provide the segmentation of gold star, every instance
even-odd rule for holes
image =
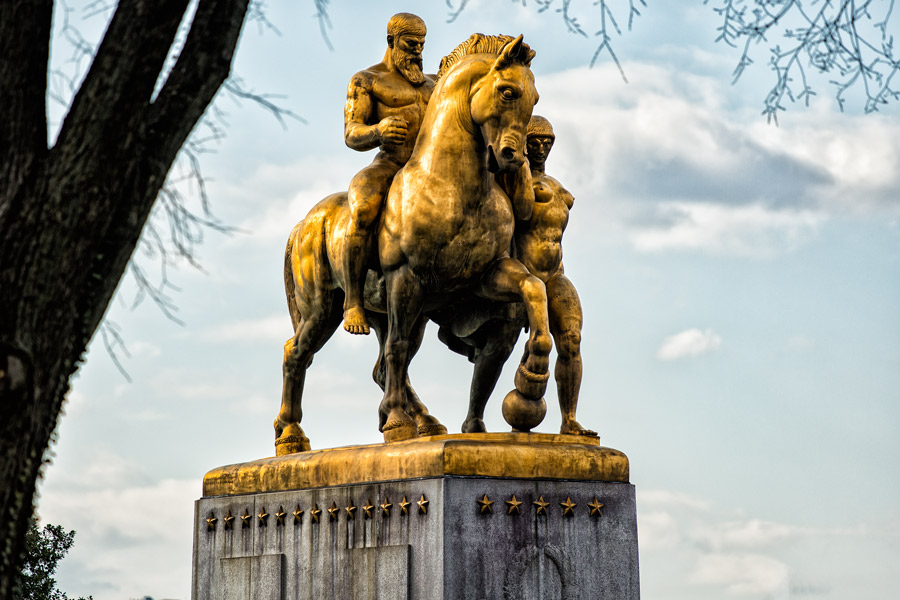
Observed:
[[[427,506],[429,501],[425,499],[423,494],[418,502],[417,500],[418,509],[420,514],[427,514]]]
[[[543,496],[540,496],[538,500],[533,502],[536,507],[536,514],[539,515],[543,514],[547,515],[547,508],[549,505],[549,503],[544,501]]]
[[[511,499],[504,502],[508,505],[508,515],[514,514],[519,515],[520,513],[520,507],[523,503],[517,499],[514,493]]]
[[[411,503],[408,501],[406,496],[404,495],[402,499],[398,504],[401,510],[401,515],[409,515],[408,510]]]
[[[242,515],[240,517],[242,521],[242,528],[248,528],[250,525],[250,520],[252,517],[247,509],[245,509],[245,513]]]
[[[340,509],[337,507],[335,502],[333,502],[332,507],[328,508],[327,511],[329,514],[329,521],[337,521]]]
[[[592,517],[597,516],[597,517],[601,516],[601,510],[605,504],[599,502],[597,498],[595,497],[592,502],[587,505],[591,508],[590,515]]]
[[[215,513],[210,512],[210,514],[206,521],[208,525],[208,531],[214,531],[215,529],[217,520],[214,514]]]
[[[302,523],[302,516],[304,513],[304,511],[300,509],[299,504],[296,507],[295,511],[293,511],[294,521],[295,524],[299,524]]]
[[[275,513],[276,521],[276,526],[283,526],[285,517],[287,513],[284,511],[283,506],[280,506],[278,511]]]
[[[260,513],[257,515],[259,520],[259,527],[266,527],[267,525],[267,519],[269,515],[269,514],[265,512],[265,508],[263,507]]]
[[[346,507],[345,508],[346,511],[348,515],[348,519],[352,520],[353,519],[355,518],[355,512],[357,509],[357,507],[353,505],[352,501],[351,499],[350,505]]]
[[[311,516],[311,517],[315,523],[319,523],[319,517],[322,512],[318,507],[317,504],[314,504],[314,508],[309,511]]]
[[[563,508],[563,516],[574,516],[574,509],[577,505],[571,501],[571,497],[567,497],[567,500],[564,502],[560,502],[560,504]]]
[[[233,522],[235,517],[232,515],[230,509],[223,518],[224,524],[224,530],[231,530],[233,527]]]
[[[364,519],[372,519],[372,510],[376,507],[372,504],[370,499],[367,499],[366,504],[362,508],[364,512]]]
[[[476,501],[480,506],[480,513],[483,514],[486,512],[492,514],[492,505],[494,501],[489,500],[487,495],[485,493],[482,499],[477,499]]]
[[[390,510],[392,505],[386,497],[380,506],[383,518],[390,518]]]

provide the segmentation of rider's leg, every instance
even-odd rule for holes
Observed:
[[[558,273],[547,281],[547,292],[549,307],[550,326],[557,351],[557,360],[554,373],[556,381],[562,421],[560,432],[564,434],[596,435],[596,432],[586,429],[575,420],[583,369],[580,348],[582,323],[583,319],[581,304],[575,287],[564,274]]]
[[[376,160],[358,173],[353,179],[348,190],[348,203],[350,211],[350,221],[344,238],[343,267],[343,286],[345,294],[344,307],[344,329],[353,334],[369,334],[369,327],[365,315],[362,290],[364,286],[369,258],[367,249],[391,179],[398,169],[397,165],[388,161]]]

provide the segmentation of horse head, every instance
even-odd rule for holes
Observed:
[[[534,54],[522,41],[524,36],[520,35],[505,45],[486,74],[475,82],[471,89],[470,106],[472,120],[479,127],[488,155],[488,167],[491,172],[515,172],[525,163],[526,129],[534,107],[539,97],[534,84],[534,77],[528,65]]]

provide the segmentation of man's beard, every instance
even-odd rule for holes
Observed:
[[[420,56],[408,53],[395,49],[392,55],[392,60],[395,66],[407,80],[415,86],[418,86],[425,82],[425,77],[422,71],[422,60]]]

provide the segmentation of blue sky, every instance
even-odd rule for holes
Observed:
[[[62,590],[98,599],[189,597],[192,511],[203,474],[213,467],[273,455],[271,423],[280,402],[282,344],[291,334],[281,275],[283,244],[292,227],[319,198],[345,185],[372,158],[342,145],[342,109],[347,82],[353,73],[382,59],[385,22],[395,11],[414,10],[430,26],[424,54],[426,70],[472,32],[521,34],[537,52],[533,65],[541,100],[535,111],[553,121],[558,139],[546,166],[577,198],[564,241],[566,270],[584,301],[584,377],[578,418],[630,457],[638,498],[643,598],[650,600],[893,598],[900,583],[900,232],[900,124],[895,106],[869,116],[852,107],[840,115],[825,80],[818,81],[819,95],[809,108],[791,105],[774,128],[760,114],[768,80],[764,49],[756,50],[757,67],[731,86],[737,54],[713,42],[717,23],[710,7],[698,2],[649,3],[631,31],[613,42],[630,82],[626,85],[606,56],[588,70],[596,40],[568,34],[557,13],[537,14],[534,3],[472,1],[456,21],[448,24],[446,3],[335,2],[330,6],[332,53],[320,37],[312,3],[270,2],[266,11],[281,35],[247,24],[234,69],[254,91],[285,95],[280,102],[306,120],[283,127],[254,105],[220,97],[229,135],[202,157],[214,213],[243,232],[226,236],[208,231],[196,254],[203,271],[182,263],[169,273],[182,327],[171,322],[148,300],[133,310],[134,285],[127,277],[109,311],[131,354],[121,359],[133,382],[127,383],[97,340],[75,381],[41,491],[40,516],[78,531],[75,547],[58,572]],[[379,441],[376,407],[381,394],[370,378],[376,341],[338,333],[318,356],[308,376],[303,425],[315,448]],[[456,432],[464,419],[470,364],[442,348],[431,328],[410,377],[435,416]],[[513,380],[508,367],[486,412],[489,429],[503,430],[499,399]],[[103,15],[84,21],[77,5],[71,19],[90,38],[103,28]],[[592,2],[572,3],[588,31],[598,28]],[[552,383],[543,431],[553,431],[560,422]],[[66,52],[56,51],[54,63],[72,70]],[[156,269],[155,257],[137,257],[148,271]],[[625,2],[612,2],[623,22]]]

